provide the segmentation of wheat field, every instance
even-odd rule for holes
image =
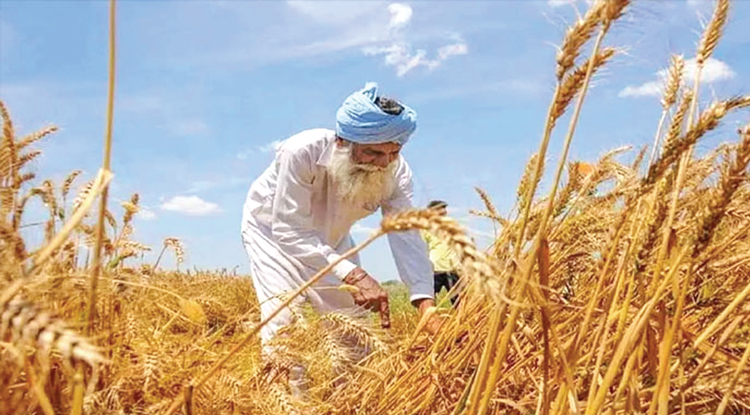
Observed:
[[[331,414],[430,414],[453,415],[500,414],[750,414],[750,149],[750,123],[700,156],[693,148],[729,114],[750,107],[750,94],[701,103],[700,73],[719,41],[731,7],[730,0],[716,0],[714,13],[697,42],[695,79],[685,79],[683,56],[664,57],[668,69],[653,142],[636,149],[614,148],[594,162],[570,161],[568,155],[592,77],[621,51],[607,44],[607,34],[628,12],[629,0],[597,0],[565,33],[553,68],[558,83],[551,99],[538,151],[531,155],[518,185],[514,210],[505,217],[493,206],[492,196],[477,188],[482,209],[472,212],[499,226],[491,248],[479,250],[455,220],[426,210],[407,211],[382,220],[380,229],[354,251],[388,233],[411,229],[426,230],[449,242],[462,260],[461,303],[454,309],[445,301],[429,312],[443,321],[437,335],[425,334],[402,286],[390,286],[392,329],[380,329],[374,320],[337,313],[317,315],[304,309],[278,342],[284,351],[271,361],[261,362],[258,331],[262,325],[250,278],[225,272],[166,271],[158,266],[163,255],[174,255],[179,265],[185,252],[178,237],[165,238],[161,247],[148,247],[132,239],[132,220],[139,210],[139,195],[116,207],[108,205],[112,112],[111,88],[103,167],[92,181],[81,184],[78,170],[59,183],[35,177],[28,164],[41,154],[34,143],[54,138],[55,126],[22,136],[15,129],[9,109],[0,101],[2,140],[0,155],[0,414]],[[39,198],[49,210],[41,246],[33,247],[22,237],[24,208],[31,198]],[[292,360],[306,364],[311,397],[303,402],[292,397],[285,383]],[[555,127],[566,128],[558,165],[548,166],[548,147]],[[138,259],[147,249],[159,252],[154,265]],[[538,194],[543,176],[552,181],[547,195]],[[110,66],[116,58],[112,36]],[[287,303],[302,292],[288,293]],[[110,25],[116,20],[113,1]]]

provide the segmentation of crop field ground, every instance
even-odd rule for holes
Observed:
[[[358,249],[385,233],[414,229],[430,232],[452,244],[462,263],[461,303],[453,309],[442,294],[437,308],[429,311],[443,320],[437,335],[426,334],[401,284],[390,282],[392,329],[380,329],[376,320],[337,313],[317,315],[305,309],[277,341],[282,351],[273,360],[261,362],[258,330],[262,325],[250,278],[225,272],[169,271],[138,260],[144,249],[182,258],[183,248],[178,238],[166,238],[162,247],[147,247],[132,239],[132,219],[140,207],[138,194],[119,206],[107,202],[111,175],[108,149],[98,175],[90,183],[79,183],[76,171],[61,183],[35,177],[28,164],[40,154],[34,143],[54,138],[54,126],[37,132],[15,131],[11,109],[0,103],[2,138],[0,156],[0,414],[184,414],[437,414],[441,415],[526,414],[750,414],[750,124],[722,138],[722,143],[698,154],[693,147],[728,114],[750,108],[750,95],[701,100],[700,70],[717,46],[730,9],[729,0],[719,0],[697,43],[697,79],[686,79],[682,56],[663,57],[668,69],[653,143],[639,148],[617,148],[588,163],[567,160],[567,151],[574,142],[576,126],[592,77],[621,51],[607,45],[607,33],[628,13],[629,0],[594,1],[563,37],[556,61],[549,66],[559,80],[549,104],[538,152],[530,156],[516,191],[516,207],[507,218],[494,209],[492,196],[477,188],[483,209],[474,213],[498,224],[496,239],[488,249],[478,249],[455,220],[426,210],[407,211],[383,219],[379,230]],[[49,210],[41,246],[31,246],[22,236],[25,204],[38,197]],[[306,364],[311,396],[303,402],[292,397],[284,381],[294,360]],[[552,165],[547,150],[553,130],[563,130],[563,151]],[[542,176],[550,183],[548,194],[538,192]],[[111,146],[112,101],[105,147]],[[303,292],[288,293],[287,302]]]

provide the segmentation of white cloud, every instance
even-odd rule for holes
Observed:
[[[468,47],[464,42],[447,45],[439,48],[438,53],[438,59],[441,61],[453,56],[464,55],[468,53]]]
[[[163,210],[181,213],[191,216],[204,216],[220,212],[221,210],[217,204],[206,201],[197,196],[176,196],[161,204],[161,209]]]
[[[364,47],[363,52],[368,56],[384,56],[385,65],[394,67],[398,77],[402,77],[412,70],[420,66],[424,66],[430,71],[439,67],[443,62],[452,57],[468,54],[468,46],[459,35],[452,35],[453,43],[439,47],[435,59],[430,59],[426,50],[422,49],[412,50],[412,46],[405,36],[404,29],[412,19],[413,9],[408,5],[400,3],[392,3],[387,7],[390,14],[389,25],[389,44],[385,45]]]
[[[668,69],[662,69],[656,73],[657,80],[647,82],[637,86],[628,86],[619,92],[618,96],[623,97],[634,97],[659,96],[662,92],[665,80],[668,74]],[[709,84],[727,80],[734,78],[736,74],[728,64],[719,60],[710,57],[704,64],[701,74],[701,83]],[[687,85],[692,85],[696,75],[697,69],[696,60],[694,58],[686,61],[683,73],[684,80]]]
[[[356,2],[323,2],[289,1],[287,5],[316,23],[335,25],[342,28],[334,40],[329,39],[310,43],[303,48],[304,52],[311,55],[341,51],[354,47],[361,47],[365,56],[383,56],[385,65],[396,68],[397,76],[401,77],[415,68],[422,66],[433,71],[449,58],[468,53],[468,46],[458,35],[453,35],[453,43],[441,46],[436,52],[436,56],[431,59],[425,49],[413,49],[404,32],[411,21],[414,13],[412,7],[403,3],[392,3],[387,6],[388,18],[387,23],[378,19],[377,9],[383,10],[384,3]],[[274,147],[264,147],[266,153],[272,151]],[[239,158],[247,157],[247,154],[240,154]],[[364,19],[365,14],[369,15]]]
[[[638,86],[628,86],[619,92],[618,97],[632,97],[659,96],[663,88],[663,82],[657,81],[650,81]]]
[[[339,53],[359,48],[366,56],[383,56],[385,65],[395,67],[397,75],[402,76],[420,66],[432,71],[452,57],[468,53],[468,45],[456,35],[452,36],[453,41],[440,47],[434,53],[434,58],[424,48],[412,47],[412,42],[405,37],[406,29],[415,31],[409,34],[429,41],[435,38],[435,34],[426,34],[410,26],[415,11],[408,4],[377,1],[358,2],[348,1],[288,1],[284,4],[296,15],[303,18],[297,23],[304,33],[311,33],[303,37],[302,42],[294,44],[265,44],[270,48],[262,48],[256,53],[249,54],[246,47],[236,49],[211,58],[210,62],[236,63],[247,62],[260,56],[269,62],[308,58]],[[247,159],[248,153],[238,153],[238,158]],[[311,32],[310,23],[317,26]]]
[[[713,83],[718,81],[722,81],[734,78],[736,74],[729,65],[724,62],[710,57],[709,60],[705,62],[701,75],[701,82],[709,83]],[[687,80],[692,83],[695,78],[697,70],[697,65],[695,59],[686,60],[685,71],[685,75]],[[662,72],[666,75],[666,70]]]
[[[394,43],[388,46],[380,47],[368,47],[363,50],[365,54],[371,56],[384,55],[384,64],[395,67],[397,76],[401,77],[419,66],[425,66],[429,70],[433,70],[437,68],[445,61],[451,57],[460,55],[464,55],[468,53],[468,48],[467,44],[460,40],[455,43],[443,46],[438,49],[437,57],[433,59],[427,59],[427,52],[423,49],[419,49],[413,52],[409,44],[403,41]]]
[[[152,210],[142,207],[141,207],[139,211],[136,215],[139,218],[147,221],[154,220],[157,218],[156,214]]]
[[[404,44],[394,44],[384,47],[369,47],[364,49],[363,51],[366,55],[370,56],[385,55],[385,65],[394,66],[399,77],[404,75],[418,65],[423,59],[427,52],[423,50],[419,50],[414,54],[412,54],[408,45]]]
[[[459,35],[452,35],[453,43],[441,46],[437,51],[437,56],[433,59],[427,58],[427,51],[423,49],[412,50],[411,44],[406,39],[403,29],[410,21],[413,13],[411,6],[393,2],[388,8],[391,15],[389,23],[389,46],[371,46],[363,49],[364,55],[373,56],[383,55],[385,65],[395,67],[397,76],[401,77],[419,66],[424,66],[429,70],[433,70],[440,66],[445,60],[455,56],[468,54],[468,46]]]
[[[276,151],[278,149],[282,142],[282,140],[275,140],[271,142],[270,142],[258,147],[258,150],[264,153],[268,153]]]
[[[407,5],[399,3],[393,3],[388,6],[388,11],[390,12],[391,16],[389,23],[389,28],[397,29],[407,25],[410,21],[413,14],[413,11],[411,7]]]

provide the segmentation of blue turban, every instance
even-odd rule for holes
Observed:
[[[375,144],[389,142],[396,142],[402,145],[406,143],[416,128],[416,111],[402,104],[404,110],[398,115],[392,115],[385,112],[375,104],[378,88],[376,83],[368,82],[363,89],[351,94],[337,111],[336,118],[336,135],[351,142],[366,144]]]

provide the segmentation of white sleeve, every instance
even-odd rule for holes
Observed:
[[[312,207],[312,189],[314,160],[308,149],[284,148],[279,151],[277,160],[278,166],[277,185],[273,202],[272,234],[276,242],[283,251],[316,271],[320,270],[340,257],[333,248],[324,243],[317,231],[313,228]],[[344,260],[333,268],[333,274],[341,280],[357,266],[350,261]]]
[[[410,293],[410,301],[427,298],[434,298],[434,286],[432,268],[427,247],[418,230],[401,231],[388,233],[388,238],[390,246],[400,278],[408,286]],[[387,216],[406,209],[412,208],[413,188],[412,173],[405,161],[402,158],[396,174],[397,186],[392,197],[382,204],[382,215]]]

